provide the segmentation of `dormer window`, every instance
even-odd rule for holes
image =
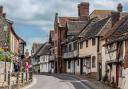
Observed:
[[[92,44],[93,46],[97,43],[96,42],[95,38],[92,38]]]

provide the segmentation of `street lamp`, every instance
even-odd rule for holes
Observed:
[[[20,39],[20,51],[21,63],[21,70],[23,73],[23,67],[22,69],[23,65],[24,53],[24,47],[26,44],[24,40]]]

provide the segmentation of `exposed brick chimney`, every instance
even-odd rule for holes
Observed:
[[[4,14],[3,13],[3,6],[0,6],[0,15]]]
[[[81,21],[82,20],[87,20],[89,17],[89,3],[87,2],[80,2],[82,3],[78,4],[78,15]]]
[[[120,2],[117,6],[117,10],[118,12],[122,12],[123,11],[123,7],[121,3]]]
[[[120,2],[117,6],[117,11],[115,11],[111,12],[112,25],[113,26],[120,18],[120,12],[122,12],[123,7],[121,3]]]

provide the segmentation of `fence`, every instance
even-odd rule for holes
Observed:
[[[18,89],[18,88],[23,86],[31,82],[32,80],[32,75],[33,75],[31,70],[29,73],[21,72],[14,73],[10,73],[10,71],[6,73],[0,73],[0,89]]]

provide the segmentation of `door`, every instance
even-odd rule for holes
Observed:
[[[101,63],[97,64],[99,65],[99,82],[102,78],[102,64]]]
[[[80,73],[82,76],[83,72],[83,59],[80,59]]]

